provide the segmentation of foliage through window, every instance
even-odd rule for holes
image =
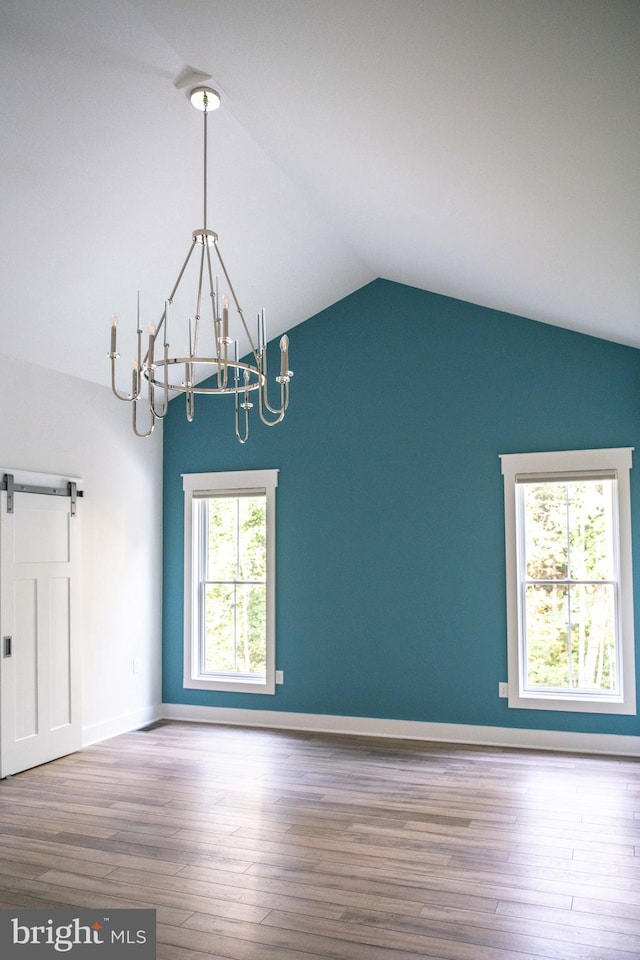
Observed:
[[[201,672],[205,674],[242,676],[255,678],[264,677],[266,666],[266,496],[201,498],[196,503],[196,522],[201,526],[200,535],[204,547],[200,575],[201,604],[202,656]]]
[[[274,657],[273,624],[274,588],[273,581],[274,555],[273,542],[276,471],[247,471],[234,473],[185,475],[185,680],[185,687],[271,693],[274,687]]]
[[[502,456],[506,512],[510,706],[626,713],[635,712],[633,614],[632,607],[629,488],[630,451],[625,449]]]
[[[593,692],[618,690],[616,653],[616,582],[614,564],[613,507],[613,479],[519,483],[519,493],[522,499],[524,543],[524,623],[526,651],[526,685],[528,689],[580,690]]]

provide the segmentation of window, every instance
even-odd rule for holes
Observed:
[[[508,671],[509,707],[626,714],[636,714],[629,476],[632,448],[503,455],[507,580]]]
[[[185,629],[184,688],[272,694],[275,690],[274,600],[275,596],[275,492],[278,470],[184,474],[185,510]]]

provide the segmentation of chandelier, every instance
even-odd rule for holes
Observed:
[[[169,295],[157,326],[150,324],[144,356],[139,290],[137,305],[137,350],[132,362],[131,392],[125,395],[116,388],[117,336],[117,317],[112,317],[110,349],[112,391],[117,398],[132,405],[132,427],[137,437],[148,437],[153,431],[156,421],[165,418],[172,394],[184,394],[187,421],[194,420],[196,395],[232,394],[234,398],[235,435],[242,444],[249,437],[249,413],[253,406],[252,397],[256,397],[260,420],[270,427],[282,421],[289,404],[289,383],[293,374],[289,367],[289,341],[286,335],[280,339],[280,371],[274,380],[279,386],[279,401],[273,405],[269,402],[267,378],[267,341],[264,309],[259,312],[257,320],[257,341],[253,340],[220,250],[217,233],[207,227],[207,121],[209,112],[220,107],[220,95],[209,86],[196,86],[190,92],[191,103],[203,113],[203,226],[193,231],[190,248]],[[172,355],[168,331],[171,322],[173,336],[174,316],[171,308],[193,253],[199,264],[194,314],[181,324],[185,346],[181,354]],[[246,356],[239,358],[238,339],[229,335],[230,303],[234,307],[241,324],[240,335],[250,348]],[[148,410],[146,430],[138,427],[138,405],[140,401]],[[215,253],[222,278],[215,274],[212,265],[212,249]]]

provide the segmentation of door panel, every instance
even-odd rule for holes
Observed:
[[[71,662],[70,658],[71,646],[70,592],[71,583],[69,578],[55,578],[50,581],[50,646],[51,650],[50,673],[51,718],[52,728],[56,728],[71,722]]]
[[[37,494],[17,494],[15,499],[20,498],[20,509],[14,509],[15,538],[14,536],[15,562],[20,564],[27,563],[68,562],[70,554],[70,518],[68,510],[59,509],[66,504],[66,500]],[[56,501],[57,506],[52,509],[50,501]],[[41,504],[34,504],[33,500],[41,500]]]
[[[79,515],[70,517],[70,499],[61,497],[22,493],[14,494],[14,513],[6,513],[6,493],[2,492],[0,509],[0,633],[12,638],[10,655],[0,657],[0,778],[80,749],[81,741],[80,691],[81,676],[78,645]]]
[[[35,579],[14,581],[14,624],[12,635],[13,664],[15,693],[10,699],[13,705],[13,717],[16,741],[37,735],[38,727],[37,664],[38,659],[37,642],[37,583]],[[3,716],[3,727],[8,718]]]

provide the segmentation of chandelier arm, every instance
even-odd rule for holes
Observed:
[[[147,395],[147,400],[151,417],[153,421],[155,402],[155,373],[154,350],[156,337],[155,330],[152,325],[149,330],[149,336],[145,376],[148,382]]]
[[[205,250],[206,244],[203,244],[201,253],[197,294],[194,336],[193,353],[197,355],[198,351],[197,346],[201,312],[202,290],[204,273],[205,255]]]
[[[217,289],[214,285],[214,281],[210,253],[210,246],[205,244],[206,253],[207,267],[209,283],[209,292],[212,310],[212,318],[214,322],[219,312],[218,305],[218,296]]]
[[[282,421],[288,405],[289,397],[288,382],[286,385],[286,395],[283,389],[285,384],[281,383],[280,397],[281,403],[280,408],[275,408],[270,405],[268,398],[267,356],[267,346],[265,342],[262,347],[261,355],[262,365],[261,369],[264,375],[264,386],[260,393],[260,414],[262,421],[268,425],[273,425]],[[262,402],[265,409],[279,418],[274,421],[270,421],[264,418],[263,413]]]
[[[169,379],[168,374],[169,366],[168,359],[169,345],[165,341],[164,346],[164,381],[162,386],[163,394],[163,404],[160,412],[155,406],[155,392],[150,398],[150,405],[154,418],[161,420],[165,418],[168,411],[169,399]]]
[[[141,395],[141,382],[139,360],[138,361],[134,361],[132,371],[132,387],[130,400],[134,401],[140,399]]]
[[[280,422],[284,415],[286,408],[282,406],[282,394],[283,392],[281,384],[281,404],[280,408],[275,408],[271,406],[268,400],[268,384],[265,378],[263,394],[264,396],[264,408],[279,418],[276,422]]]
[[[117,351],[117,321],[114,315],[112,321],[110,350],[107,355],[110,359],[111,373],[111,388],[113,393],[116,398],[122,401],[129,402],[136,399],[139,394],[136,389],[136,379],[135,366],[132,381],[132,391],[130,395],[123,394],[118,391],[115,381],[115,370],[116,362],[120,356]],[[140,350],[140,334],[138,337],[138,353]],[[139,302],[139,293],[138,295],[138,304]]]
[[[266,426],[274,426],[283,421],[288,404],[288,384],[281,384],[281,395],[282,405],[279,410],[275,410],[266,404],[266,380],[265,387],[258,390],[258,406],[260,419]],[[266,417],[264,410],[265,405],[268,411],[276,415],[276,420],[271,420]]]
[[[132,424],[135,435],[140,438],[145,438],[151,435],[155,426],[155,417],[152,409],[150,407],[151,418],[149,427],[146,432],[140,432],[137,427],[137,399],[134,399],[132,405]]]
[[[197,242],[196,238],[194,237],[186,257],[170,295],[168,299],[170,304],[172,303],[189,261]]]
[[[212,317],[215,345],[216,343],[216,355],[218,363],[218,384],[223,388],[227,388],[228,378],[228,370],[225,364],[224,370],[221,361],[219,345],[221,334],[221,320],[219,314],[219,298],[217,278],[214,291],[214,283],[210,252],[210,245],[205,245],[206,253],[209,282],[209,287],[212,312]]]
[[[186,413],[187,421],[192,422],[194,418],[195,408],[195,401],[194,394],[192,389],[187,389],[185,392],[186,409]],[[190,363],[189,366],[193,366]]]
[[[244,317],[244,314],[237,297],[232,283],[227,270],[216,238],[213,239],[214,246],[223,272],[236,307],[237,312],[240,317],[243,327],[249,342],[251,351],[259,368],[260,365],[257,352],[251,335]]]
[[[184,387],[185,399],[186,415],[188,422],[192,422],[194,417],[195,407],[195,398],[193,388],[194,365],[191,360],[185,361],[185,378]],[[191,359],[194,354],[190,353]]]
[[[283,388],[281,384],[281,405],[279,408],[275,408],[270,405],[268,401],[268,386],[266,380],[265,381],[264,388],[261,394],[264,407],[268,412],[277,416],[279,418],[274,422],[281,422],[287,407],[282,405],[282,400]],[[268,422],[262,418],[264,423]]]
[[[244,412],[244,432],[240,433],[240,379],[237,366],[234,371],[234,377],[233,377],[235,389],[233,398],[235,417],[236,439],[241,443],[246,443],[249,438],[249,411],[253,405],[249,403],[249,399],[246,386],[244,392],[244,403],[242,403],[242,408]],[[236,340],[236,354],[238,350],[238,345]]]
[[[168,302],[172,303],[181,281],[194,249],[197,241],[195,237],[194,237],[184,262],[181,268],[172,290],[168,298]],[[160,319],[156,333],[159,334],[165,323],[166,313],[166,306]],[[144,358],[145,363],[148,359],[148,353]]]
[[[244,432],[240,433],[239,396],[239,383],[238,372],[236,368],[235,375],[235,388],[234,399],[235,421],[235,434],[238,441],[243,445],[248,440],[249,434],[249,407],[243,404],[244,418]]]
[[[137,355],[135,363],[135,375],[134,384],[132,390],[132,395],[133,399],[139,399],[141,395],[142,385],[141,373],[143,368],[142,351],[142,331],[140,325],[140,318],[138,315],[137,329],[136,333],[137,341]]]
[[[122,401],[130,401],[135,398],[134,396],[121,394],[117,389],[115,383],[115,368],[116,360],[119,355],[110,352],[109,356],[111,361],[111,388],[113,393],[116,398]]]

